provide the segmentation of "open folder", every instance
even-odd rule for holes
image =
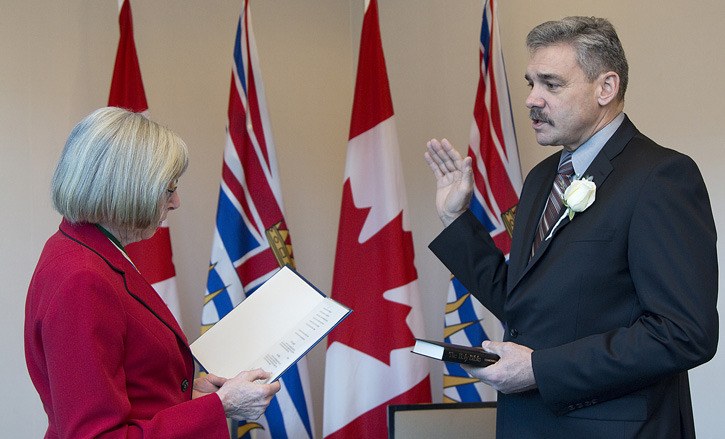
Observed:
[[[274,381],[301,358],[341,321],[348,316],[351,310],[328,297],[290,267],[284,266],[276,273],[212,327],[190,345],[193,356],[205,371],[223,377],[232,378],[242,371],[260,368],[272,374],[268,382]]]

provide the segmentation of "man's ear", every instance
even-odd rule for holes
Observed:
[[[620,82],[619,76],[616,72],[610,71],[601,74],[598,79],[599,83],[598,96],[597,95],[598,101],[601,106],[605,106],[617,98]]]

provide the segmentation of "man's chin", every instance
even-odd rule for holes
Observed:
[[[539,133],[536,134],[537,143],[541,146],[556,146],[561,145],[549,137],[544,136]]]

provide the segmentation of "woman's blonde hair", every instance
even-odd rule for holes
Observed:
[[[53,176],[51,189],[54,208],[70,222],[105,223],[126,231],[144,230],[156,225],[161,217],[161,207],[170,185],[182,175],[188,164],[188,150],[182,139],[172,131],[152,121],[140,114],[113,107],[106,107],[93,112],[76,125],[70,134],[61,155]]]

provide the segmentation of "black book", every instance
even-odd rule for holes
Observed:
[[[499,360],[499,356],[485,351],[481,348],[465,346],[442,342],[420,339],[416,339],[412,352],[421,355],[444,361],[466,364],[479,367],[485,367],[495,363]]]

